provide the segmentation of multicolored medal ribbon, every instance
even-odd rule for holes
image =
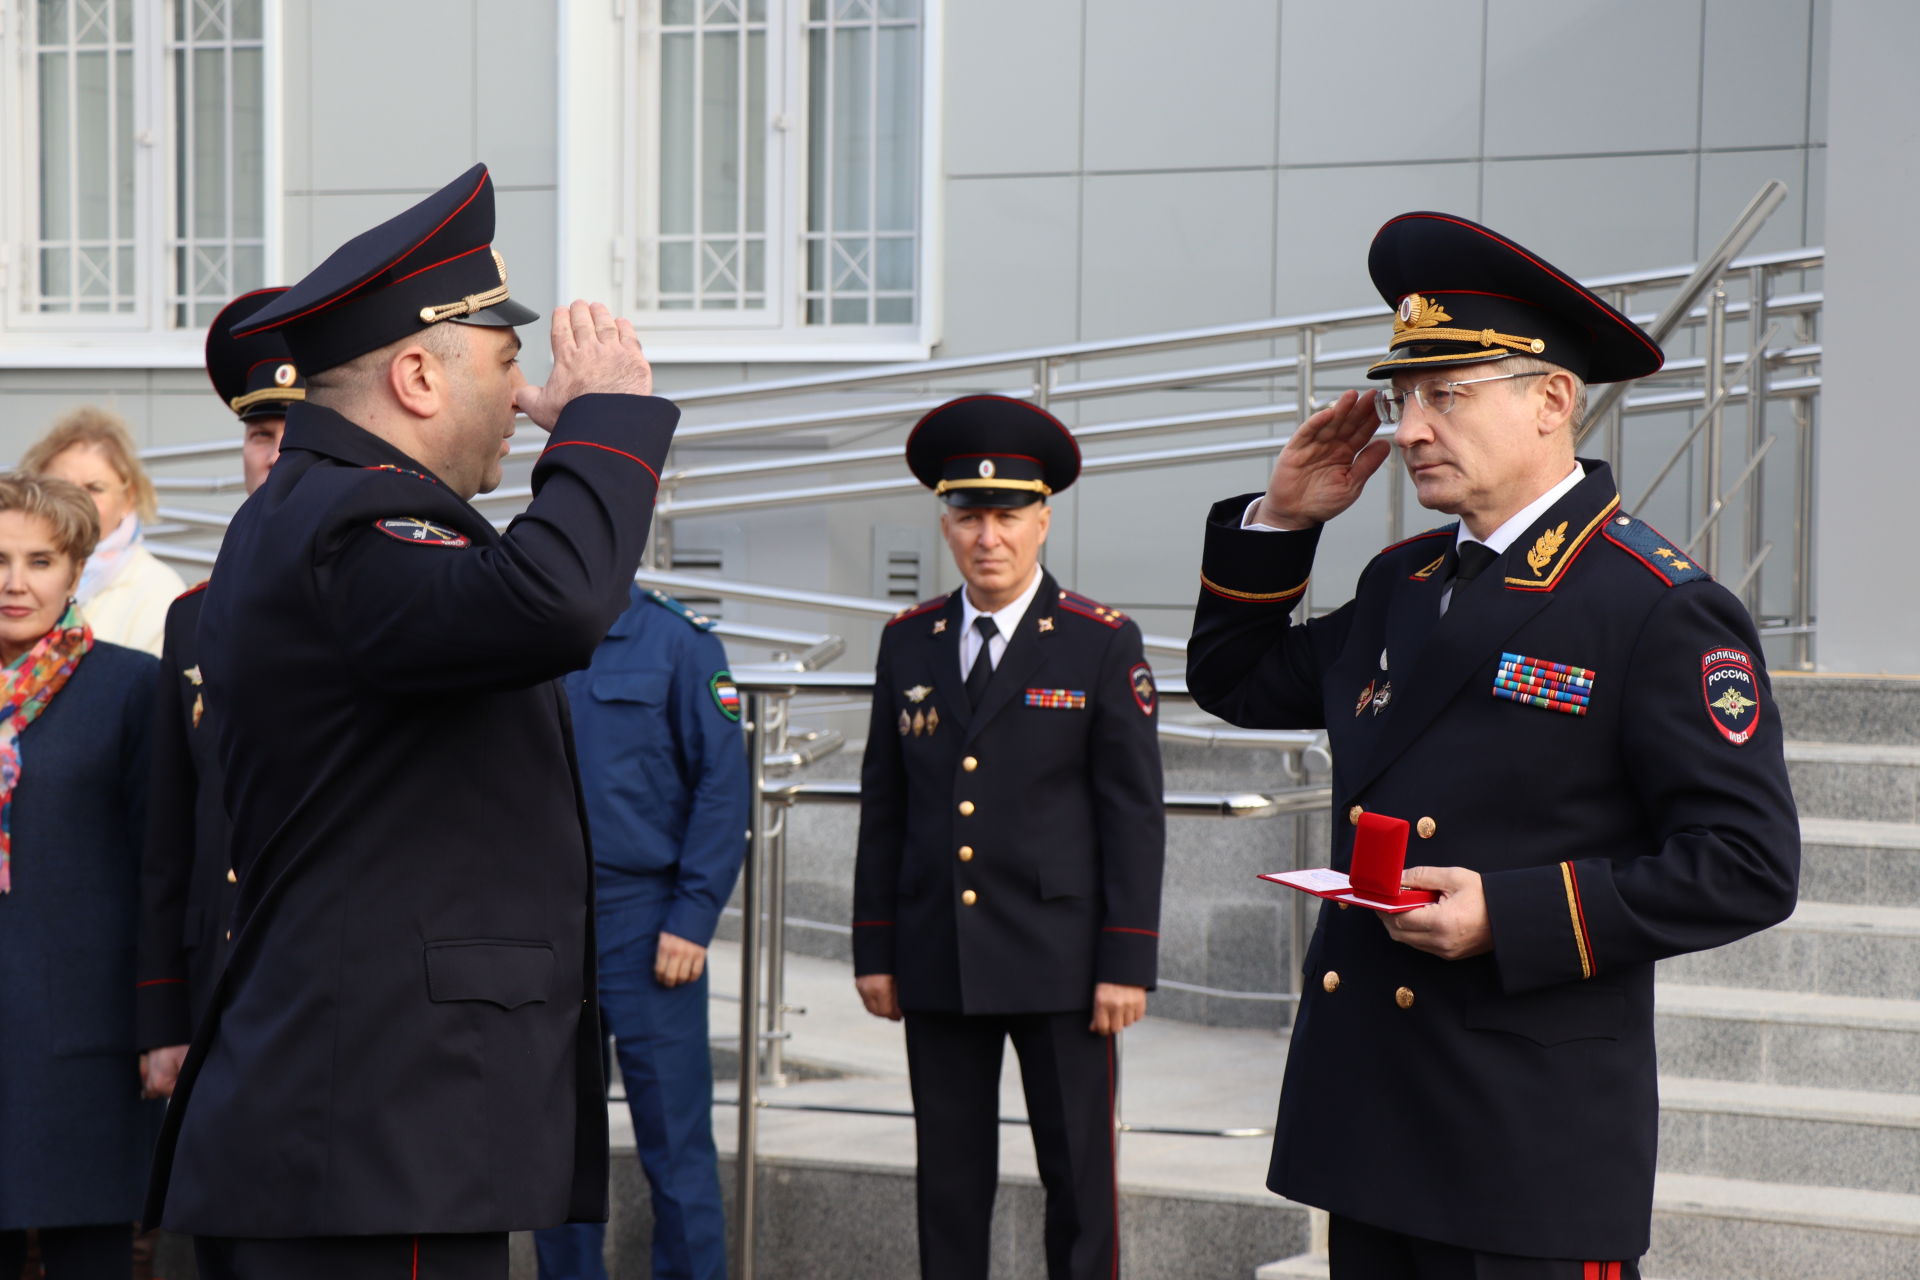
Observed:
[[[1507,652],[1503,653],[1492,691],[1494,696],[1557,712],[1582,716],[1587,715],[1595,673],[1588,669]]]

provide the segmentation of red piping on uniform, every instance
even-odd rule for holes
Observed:
[[[1156,938],[1160,935],[1155,931],[1130,927],[1110,926],[1103,927],[1103,932],[1130,933]]]
[[[420,274],[490,248],[490,244],[484,244],[415,270],[390,282],[389,288]]]
[[[1041,465],[1040,460],[1034,456],[1011,453],[972,453],[968,454],[950,455],[946,461],[952,461],[976,458],[1009,458],[1023,460]]]
[[[1415,294],[1465,296],[1480,296],[1512,301],[1538,309],[1538,304],[1529,302],[1528,300],[1511,295],[1480,290],[1435,288],[1410,291]]]
[[[235,332],[233,336],[244,337],[273,328],[279,327],[345,301],[403,262],[436,235],[468,206],[488,184],[489,171],[483,169],[474,191],[441,222],[399,257],[343,293],[296,314],[268,324]]]
[[[876,920],[872,921],[854,921],[851,926],[856,928],[861,927],[892,927],[895,922],[888,920]]]
[[[1006,400],[1034,412],[1053,425],[1065,436],[1077,460],[1081,459],[1079,444],[1070,431],[1047,411],[1026,401],[1000,396],[984,394],[964,397],[944,404],[930,411],[917,422],[908,437],[907,450],[911,451],[912,441],[917,432],[929,419],[937,414],[962,404],[978,400]]]
[[[1667,586],[1672,586],[1673,582],[1656,564],[1642,556],[1636,551],[1613,536],[1609,529],[1603,536],[1644,565]]]
[[[1516,244],[1484,228],[1455,218],[1432,214],[1417,214],[1396,218],[1383,225],[1382,230],[1398,222],[1416,217],[1447,223],[1472,232],[1490,240],[1527,261],[1562,284],[1574,289],[1583,300],[1590,300],[1588,290]],[[1664,366],[1665,353],[1640,330],[1609,309],[1597,308],[1609,319],[1622,326],[1636,339],[1656,355]]]
[[[1119,1259],[1120,1237],[1118,1190],[1116,1093],[1114,1063],[1114,1039],[1117,1031],[1106,1036],[1108,1077],[1110,1168],[1112,1179],[1113,1228],[1113,1261],[1111,1273],[1112,1280],[1118,1280],[1120,1273]]]
[[[1457,523],[1417,534],[1382,549],[1377,555],[1384,555],[1415,542],[1428,538],[1442,536],[1452,536],[1456,534],[1458,527]]]
[[[915,606],[889,620],[886,625],[890,626],[944,606],[952,599],[950,595],[931,600]]]
[[[542,453],[550,452],[555,448],[572,446],[589,447],[598,449],[627,458],[639,465],[658,483],[660,478],[654,468],[638,457],[619,449],[589,441],[561,441],[550,445]]]
[[[416,1235],[412,1240],[412,1267],[411,1274],[412,1280],[418,1280],[419,1270],[419,1239]]]
[[[136,984],[136,989],[141,989],[152,986],[183,983],[185,979],[177,978],[168,978],[142,981]]]
[[[206,579],[188,588],[175,598],[177,600],[182,600],[207,589],[210,584],[210,579]]]
[[[1589,977],[1598,972],[1597,960],[1592,943],[1592,935],[1584,914],[1584,908],[1579,888],[1577,868],[1570,862],[1566,864],[1568,874],[1568,883],[1572,886],[1575,911],[1579,918],[1579,924],[1589,969]]]

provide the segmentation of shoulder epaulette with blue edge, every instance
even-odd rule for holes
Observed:
[[[713,620],[672,597],[654,588],[647,588],[644,593],[648,599],[680,617],[698,630],[705,631],[712,631],[716,624]]]
[[[952,597],[948,594],[915,604],[898,612],[889,619],[886,625],[890,627],[898,623],[923,614],[946,605]]]
[[[1118,629],[1128,619],[1124,613],[1078,593],[1062,589],[1059,594],[1060,606],[1070,612],[1094,619],[1111,628]]]
[[[1637,518],[1618,516],[1608,521],[1604,529],[1606,539],[1625,550],[1668,586],[1712,577],[1691,556],[1650,526]]]

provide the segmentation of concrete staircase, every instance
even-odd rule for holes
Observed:
[[[1775,676],[1788,731],[1787,757],[1802,818],[1803,868],[1800,905],[1788,922],[1736,944],[1663,963],[1657,991],[1662,1118],[1652,1246],[1644,1273],[1672,1280],[1743,1280],[1755,1276],[1863,1280],[1920,1277],[1920,680]],[[1258,1269],[1260,1280],[1326,1275],[1324,1257],[1306,1254]]]

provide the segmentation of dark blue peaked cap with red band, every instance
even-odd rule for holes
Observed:
[[[1079,476],[1082,455],[1071,433],[1050,412],[1028,402],[1004,396],[986,394],[961,397],[930,410],[911,431],[904,451],[913,475],[951,506],[1015,508],[1030,505],[1070,486]]]
[[[232,328],[235,339],[279,329],[300,370],[311,376],[444,321],[491,326],[516,326],[539,318],[536,312],[510,299],[504,260],[491,246],[495,225],[493,186],[485,165],[476,165],[452,183],[393,218],[350,240],[282,296]]]
[[[227,304],[210,324],[205,343],[205,368],[217,394],[243,421],[255,418],[284,416],[287,403],[306,399],[305,382],[280,330],[266,330],[241,338],[233,337],[230,330],[287,292],[284,287],[271,287],[244,293]]]
[[[1402,214],[1383,225],[1372,243],[1368,264],[1373,283],[1396,313],[1388,354],[1369,368],[1368,377],[1385,378],[1426,368],[1440,369],[1525,355],[1558,364],[1590,383],[1625,381],[1654,373],[1664,364],[1664,353],[1651,337],[1620,312],[1541,257],[1484,226],[1453,215],[1425,211]]]

